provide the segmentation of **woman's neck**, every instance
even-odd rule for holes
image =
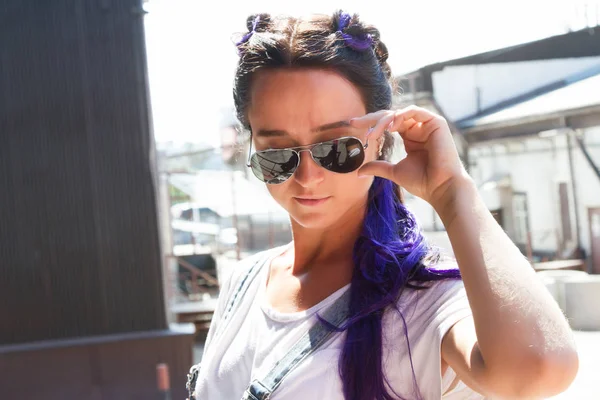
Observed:
[[[286,252],[289,257],[289,266],[293,275],[300,276],[311,272],[312,268],[328,265],[346,265],[351,269],[353,265],[352,257],[354,245],[362,230],[366,205],[337,218],[337,223],[324,229],[307,228],[300,225],[292,219],[292,230],[293,240],[292,247]]]

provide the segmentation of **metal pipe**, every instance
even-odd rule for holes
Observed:
[[[170,381],[168,364],[163,363],[156,365],[157,381],[157,388],[160,394],[160,400],[172,400],[171,394]]]
[[[236,233],[236,259],[241,260],[241,235],[239,227],[239,222],[237,212],[236,192],[235,187],[235,171],[231,171],[231,186],[232,208],[232,220]]]
[[[574,130],[569,130],[566,137],[567,141],[569,167],[571,183],[572,187],[574,208],[575,213],[575,229],[577,248],[578,252],[581,248],[580,220],[579,211],[579,204],[577,190],[576,178],[575,174],[573,158],[572,149],[572,145],[571,140],[574,135]]]
[[[588,163],[600,181],[600,170],[596,164],[595,164],[584,143],[582,138],[578,135],[574,135],[575,140],[582,152]]]

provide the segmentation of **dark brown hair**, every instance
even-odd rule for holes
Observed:
[[[342,75],[356,86],[360,92],[368,113],[391,108],[394,87],[391,70],[387,62],[388,54],[387,48],[380,38],[379,32],[374,26],[362,24],[357,15],[352,16],[349,26],[341,32],[338,29],[342,12],[338,11],[333,16],[315,15],[308,19],[301,19],[290,17],[279,17],[273,18],[267,14],[250,15],[247,20],[248,31],[253,32],[246,41],[238,45],[240,56],[235,76],[233,93],[237,117],[245,130],[252,132],[247,117],[253,78],[257,72],[277,68],[315,68],[332,70]],[[373,43],[372,47],[364,51],[357,51],[346,45],[342,33],[356,37],[370,37]],[[384,159],[389,156],[393,147],[393,136],[386,134],[382,150]],[[256,26],[253,31],[255,20]]]

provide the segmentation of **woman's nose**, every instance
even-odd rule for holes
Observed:
[[[301,185],[305,187],[309,187],[317,185],[324,180],[325,175],[324,173],[324,169],[315,162],[311,155],[309,151],[301,151],[300,154],[300,160],[299,165],[294,175],[295,180]]]

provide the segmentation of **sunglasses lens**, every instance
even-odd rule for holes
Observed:
[[[298,156],[294,151],[283,149],[281,150],[271,150],[254,153],[251,158],[251,167],[254,174],[258,179],[268,184],[277,184],[282,183],[291,177],[295,170],[298,164]]]
[[[349,173],[359,168],[362,164],[364,160],[364,152],[362,143],[356,138],[344,138],[325,142],[319,144],[312,149],[312,154],[315,161],[323,167],[333,172],[340,173]]]

